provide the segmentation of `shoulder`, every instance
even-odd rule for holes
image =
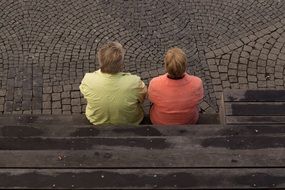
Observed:
[[[98,83],[100,80],[101,82],[103,78],[104,80],[104,75],[102,74],[100,70],[96,70],[96,71],[88,73],[85,74],[83,78],[81,83],[86,84],[91,84]]]
[[[202,85],[203,82],[202,79],[196,76],[187,74],[187,76],[188,80],[189,80],[193,83],[200,85]]]
[[[142,79],[138,76],[130,73],[125,72],[121,72],[120,75],[120,76],[126,80],[136,81],[140,81]]]
[[[154,85],[162,82],[166,79],[166,75],[164,75],[166,74],[155,77],[150,80],[150,85]]]
[[[96,71],[88,73],[85,73],[85,77],[91,77],[98,76],[102,73],[101,72],[100,70],[96,70]]]
[[[91,80],[92,76],[92,73],[86,73],[83,78],[82,81],[82,82],[86,82],[90,80]]]
[[[85,78],[90,78],[95,75],[94,74],[94,73],[86,73],[84,77]]]
[[[190,75],[188,75],[189,84],[189,88],[198,90],[199,91],[203,90],[201,91],[203,91],[204,87],[203,88],[203,83],[202,79],[196,76]]]
[[[120,73],[120,80],[127,84],[137,85],[141,85],[142,82],[143,84],[143,82],[139,76],[137,75],[136,75],[129,73],[122,73],[124,72]]]

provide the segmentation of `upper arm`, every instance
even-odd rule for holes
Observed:
[[[140,103],[143,103],[147,93],[147,88],[143,81],[140,80],[138,86],[138,99]]]
[[[196,95],[198,100],[201,101],[203,99],[204,95],[204,89],[202,80],[199,78],[199,80],[197,82],[197,88],[195,92]]]
[[[83,78],[79,87],[81,93],[83,94],[84,98],[86,98],[89,94],[90,96],[91,90],[90,92],[90,88],[86,80],[86,74],[84,78]]]
[[[152,79],[149,84],[148,89],[148,98],[153,104],[155,97],[155,83],[153,79]]]

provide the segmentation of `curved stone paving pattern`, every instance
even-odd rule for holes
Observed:
[[[285,18],[282,21],[262,30],[238,40],[233,43],[218,49],[206,53],[207,60],[212,79],[212,83],[217,97],[221,97],[221,92],[225,89],[232,89],[247,88],[251,89],[264,88],[271,88],[284,89],[284,80],[285,72],[284,68],[285,64]]]
[[[218,1],[183,0],[179,1],[171,0],[164,1],[154,0],[134,1],[126,0],[0,0],[0,114],[66,114],[83,113],[85,108],[85,101],[80,94],[78,87],[84,73],[93,71],[99,67],[96,61],[96,52],[99,46],[107,41],[114,40],[120,41],[127,50],[125,58],[125,70],[141,76],[147,84],[151,78],[163,73],[163,54],[169,48],[175,46],[181,47],[186,51],[189,62],[189,72],[199,76],[203,79],[206,92],[206,97],[200,108],[209,113],[218,111],[218,106],[222,90],[228,88],[284,88],[285,36],[285,0],[244,0],[230,1],[226,0]],[[145,110],[150,106],[146,101]]]

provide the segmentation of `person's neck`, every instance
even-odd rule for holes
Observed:
[[[184,78],[185,74],[184,74],[180,77],[173,77],[168,74],[167,73],[167,77],[170,79],[175,80],[179,80]]]

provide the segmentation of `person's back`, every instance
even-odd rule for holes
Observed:
[[[146,92],[146,86],[140,79],[138,76],[127,73],[120,72],[122,67],[116,67],[116,59],[121,61],[123,57],[116,58],[117,56],[112,57],[114,53],[120,54],[120,45],[117,43],[111,43],[102,48],[98,55],[101,67],[102,68],[92,73],[87,73],[84,77],[79,88],[87,101],[86,112],[86,116],[91,123],[96,124],[138,124],[142,121],[144,114],[141,105],[143,103]],[[103,64],[109,64],[108,67]],[[113,48],[114,52],[111,52]],[[119,48],[116,49],[117,45]]]
[[[150,117],[153,124],[171,125],[172,124],[193,124],[197,122],[199,115],[198,105],[202,99],[204,95],[202,80],[200,78],[190,75],[185,72],[186,68],[186,56],[182,50],[177,48],[173,48],[168,51],[165,57],[165,65],[167,72],[166,74],[153,78],[150,82],[148,91],[148,95],[150,100],[153,104],[150,111]]]

